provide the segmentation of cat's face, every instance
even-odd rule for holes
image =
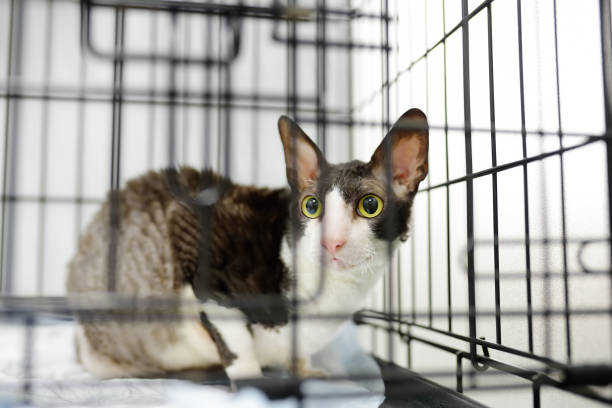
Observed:
[[[284,148],[288,179],[294,194],[290,209],[300,254],[317,262],[322,259],[326,267],[339,270],[351,268],[369,262],[374,256],[387,248],[387,242],[406,237],[413,198],[419,183],[427,174],[428,131],[426,117],[420,110],[412,109],[404,114],[396,123],[376,150],[368,164],[357,160],[335,165],[327,163],[319,149],[297,125],[285,116],[279,119],[279,129]]]

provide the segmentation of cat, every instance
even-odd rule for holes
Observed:
[[[142,305],[131,311],[79,312],[76,338],[77,358],[85,369],[101,378],[153,375],[166,372],[222,366],[231,381],[261,376],[263,366],[288,367],[292,359],[292,334],[296,334],[297,374],[307,376],[320,374],[310,366],[310,357],[330,342],[344,321],[361,308],[369,292],[389,266],[389,249],[407,238],[412,203],[420,182],[428,174],[428,125],[425,113],[413,108],[400,116],[367,163],[356,160],[336,165],[328,163],[319,149],[297,124],[284,115],[277,122],[283,147],[289,189],[271,189],[237,185],[210,170],[197,171],[189,167],[152,172],[128,182],[125,188],[106,201],[81,236],[76,253],[68,265],[67,291],[70,299],[92,305],[105,296],[111,237],[110,217],[118,218],[118,244],[116,248],[115,295],[144,299],[177,298],[180,302]],[[295,333],[291,321],[296,312],[300,317]],[[118,206],[118,215],[111,212],[113,198]]]

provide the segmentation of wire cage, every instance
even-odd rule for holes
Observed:
[[[110,191],[111,208],[118,208],[115,193],[131,178],[146,171],[185,164],[213,170],[247,184],[283,186],[286,182],[275,126],[279,114],[289,114],[311,134],[326,155],[336,161],[368,157],[400,113],[415,105],[427,113],[430,127],[430,172],[416,195],[410,238],[395,254],[366,308],[353,316],[362,346],[376,357],[385,385],[385,406],[599,406],[612,404],[612,285],[610,233],[612,229],[611,149],[612,115],[612,22],[610,0],[580,2],[501,0],[470,1],[392,0],[254,0],[218,2],[161,0],[0,0],[0,122],[2,130],[2,195],[0,263],[0,324],[3,332],[16,331],[17,343],[0,343],[0,375],[13,369],[18,379],[0,376],[0,404],[45,403],[37,394],[36,371],[45,368],[37,344],[46,340],[37,329],[74,321],[75,314],[96,318],[118,308],[141,308],[147,305],[111,296],[103,302],[68,303],[64,293],[65,266],[84,227]],[[271,383],[255,383],[271,396],[296,396],[303,403],[300,377]],[[111,216],[107,289],[113,293],[118,235],[117,217]],[[93,383],[63,375],[46,380],[62,388],[115,387],[113,381]],[[186,200],[178,184],[172,194]]]

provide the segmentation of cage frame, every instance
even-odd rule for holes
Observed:
[[[5,149],[1,223],[4,241],[11,236],[11,214],[6,204],[21,199],[8,192],[11,179],[10,139],[18,127],[15,104],[22,99],[34,98],[46,101],[68,99],[84,103],[88,100],[103,100],[112,104],[111,166],[110,183],[112,208],[118,208],[116,192],[120,190],[121,124],[122,104],[130,99],[167,106],[169,111],[168,138],[169,146],[173,146],[173,133],[176,126],[174,108],[185,104],[215,105],[224,107],[225,156],[222,162],[229,175],[229,146],[231,142],[231,111],[233,102],[248,101],[254,109],[265,109],[257,104],[263,99],[286,103],[295,120],[316,124],[319,141],[325,142],[327,125],[366,126],[386,132],[390,125],[390,86],[438,47],[446,47],[446,39],[461,29],[463,53],[464,127],[438,126],[448,135],[449,130],[464,131],[466,158],[466,176],[450,179],[448,175],[448,159],[446,182],[421,188],[418,193],[429,195],[435,189],[446,189],[446,212],[449,213],[449,185],[465,183],[467,194],[467,262],[468,310],[464,313],[451,310],[450,265],[448,272],[448,309],[446,313],[435,312],[430,304],[426,312],[412,311],[411,317],[395,312],[396,291],[392,269],[386,276],[386,311],[365,309],[353,316],[354,322],[387,332],[387,359],[392,362],[396,356],[393,344],[396,335],[408,345],[408,362],[411,343],[418,342],[455,355],[457,368],[454,373],[422,373],[426,377],[453,375],[456,379],[456,391],[461,393],[468,389],[463,380],[466,375],[487,375],[494,369],[530,381],[534,407],[539,407],[541,387],[549,386],[612,405],[612,398],[593,388],[612,383],[612,368],[611,364],[571,365],[570,316],[593,315],[612,315],[611,309],[572,309],[568,302],[568,266],[565,258],[563,278],[566,296],[564,309],[534,310],[531,304],[531,279],[551,279],[551,273],[544,272],[541,277],[533,275],[529,262],[530,247],[534,244],[548,245],[551,241],[545,239],[539,242],[530,238],[529,216],[528,164],[558,155],[562,171],[564,153],[594,143],[606,143],[608,213],[612,214],[612,16],[609,0],[599,0],[605,127],[605,134],[589,134],[562,132],[559,113],[559,132],[532,131],[526,128],[521,23],[521,0],[517,0],[520,89],[521,101],[521,129],[496,129],[491,7],[495,0],[485,0],[470,12],[467,0],[461,0],[462,19],[395,78],[390,78],[389,60],[392,49],[389,37],[389,26],[394,20],[389,15],[389,0],[381,0],[383,12],[379,15],[362,13],[357,9],[327,9],[325,0],[318,0],[315,8],[298,7],[296,0],[289,0],[286,7],[273,0],[270,7],[225,5],[215,2],[194,3],[177,0],[150,0],[146,3],[130,0],[81,0],[81,39],[83,50],[89,55],[113,60],[113,90],[54,90],[47,83],[42,92],[17,82],[9,82],[0,93],[6,102]],[[226,58],[186,58],[175,55],[131,54],[124,52],[125,11],[133,8],[170,13],[194,13],[226,17],[234,40]],[[319,95],[326,91],[325,65],[327,48],[344,48],[350,53],[365,50],[380,50],[383,82],[380,89],[383,121],[377,122],[356,120],[353,115],[358,106],[351,106],[345,118],[338,118]],[[273,19],[274,29],[270,39],[288,46],[288,95],[236,94],[231,91],[231,63],[240,51],[241,18]],[[492,175],[494,234],[497,238],[497,174],[512,168],[523,168],[525,239],[516,243],[500,242],[479,242],[474,235],[473,181],[480,177]],[[22,321],[30,334],[26,337],[25,356],[31,355],[32,329],[40,315],[68,317],[77,312],[91,312],[93,318],[111,310],[134,306],[131,299],[114,299],[95,308],[66,302],[63,298],[10,296],[11,263],[5,259],[11,251],[10,243],[4,242],[0,251],[1,279],[0,316],[3,320]],[[523,315],[522,311],[500,311],[499,245],[524,245],[526,252],[526,278],[528,333],[528,351],[505,346],[501,340],[501,320],[504,316]],[[488,50],[491,129],[478,129],[471,127],[469,21],[481,13],[486,13],[488,28]],[[122,83],[124,62],[132,60],[163,62],[170,67],[169,89],[161,100],[149,90],[123,90]],[[568,362],[557,361],[533,352],[533,316],[564,316]],[[494,273],[496,306],[494,311],[477,310],[474,250],[479,245],[494,245],[496,267]],[[193,64],[223,71],[225,91],[188,95],[175,89],[175,67]],[[325,37],[329,16],[350,21],[360,18],[380,20],[381,28],[381,44],[330,41]],[[115,40],[112,54],[95,48],[91,32],[91,12],[96,6],[115,10]],[[302,46],[315,48],[317,55],[317,89],[313,96],[302,96],[297,85],[297,49]],[[496,160],[495,140],[498,133],[521,134],[523,159],[499,165]],[[475,172],[472,167],[472,135],[473,131],[490,131],[492,167]],[[23,18],[22,6],[11,0],[12,13],[9,46],[8,78],[19,69],[20,31],[15,29]],[[529,156],[526,149],[527,136],[558,135],[559,149]],[[109,293],[114,291],[119,214],[111,212],[111,236],[109,260]],[[540,369],[525,369],[491,357],[488,350],[495,350],[543,364]],[[492,341],[478,337],[476,316],[493,315],[496,320],[496,340]],[[592,271],[582,262],[583,249],[595,242],[610,242],[609,237],[579,240],[582,273],[610,276],[610,294],[612,299],[612,271]],[[439,334],[464,342],[469,352],[414,334],[413,329]],[[296,27],[303,22],[316,23],[316,39],[298,37]],[[469,322],[469,335],[462,335],[452,331],[452,318],[465,316]],[[563,236],[559,242],[566,258],[569,239],[565,230],[565,212],[562,212]],[[586,136],[585,142],[564,147],[563,137]],[[432,324],[433,317],[447,317],[447,330],[435,328]],[[314,104],[314,117],[303,113],[299,107],[302,101]],[[43,203],[53,200],[44,194],[26,199]],[[286,38],[278,31],[282,21],[289,27]],[[23,370],[29,373],[34,362],[26,357]],[[299,319],[320,317],[295,315],[292,322],[295,328]],[[174,193],[178,200],[189,199],[178,188]],[[168,150],[169,163],[174,163],[174,146]],[[76,197],[77,202],[99,202],[83,197]],[[471,362],[472,370],[463,369],[463,360]],[[429,324],[417,323],[417,317],[428,318]],[[27,396],[31,386],[25,381],[24,392]],[[558,56],[555,48],[558,90]],[[609,217],[609,229],[612,235],[612,217]],[[155,304],[171,301],[157,298]],[[555,45],[557,40],[557,28],[555,15]],[[401,381],[405,373],[391,381]],[[431,300],[431,269],[429,279]],[[298,298],[291,300],[297,307]],[[326,316],[332,318],[350,316]]]

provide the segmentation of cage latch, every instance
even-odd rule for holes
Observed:
[[[482,350],[485,357],[490,357],[489,350],[487,345],[483,343],[481,343]],[[485,341],[486,341],[485,335],[478,338],[484,342]]]

